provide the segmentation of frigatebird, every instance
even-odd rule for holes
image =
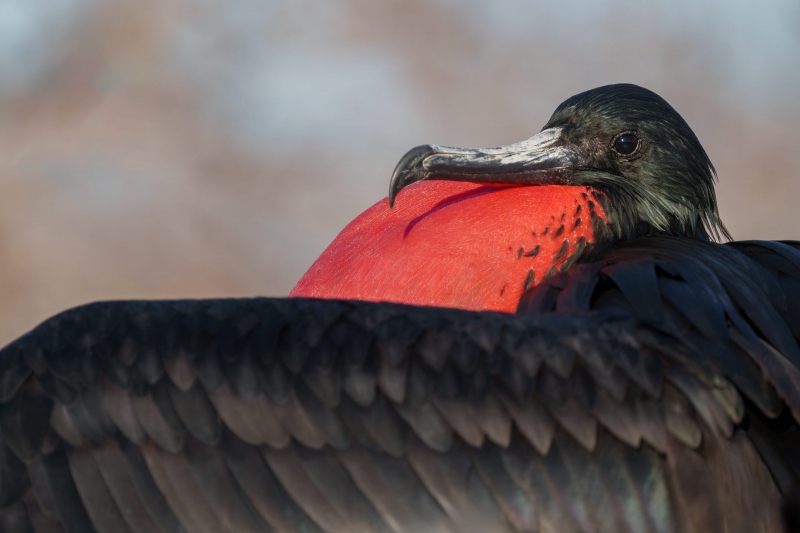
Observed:
[[[598,88],[572,97],[560,105],[540,133],[523,142],[497,148],[469,149],[424,145],[412,149],[401,159],[392,177],[388,199],[373,206],[349,225],[303,277],[291,294],[296,296],[363,299],[465,308],[515,311],[522,290],[552,273],[598,257],[614,243],[652,235],[668,235],[708,240],[712,237],[731,238],[719,217],[714,190],[715,170],[697,138],[682,117],[661,97],[637,86],[622,84]],[[388,209],[406,186],[422,181],[427,187],[413,190],[413,199],[401,201],[393,214]]]
[[[716,243],[714,237],[729,237],[716,210],[713,167],[693,132],[673,108],[654,93],[632,85],[613,85],[588,91],[564,101],[539,135],[509,147],[474,150],[425,145],[411,150],[395,168],[388,197],[346,228],[286,299],[99,302],[56,315],[0,351],[0,531],[217,532],[442,532],[775,532],[799,529],[800,461],[800,243],[761,241]]]

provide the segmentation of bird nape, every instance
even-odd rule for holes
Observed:
[[[53,317],[0,351],[0,531],[5,532],[480,532],[800,532],[800,242],[713,242],[729,236],[717,214],[713,166],[686,122],[660,96],[634,85],[611,85],[576,95],[560,105],[539,135],[511,146],[477,150],[426,145],[411,149],[395,168],[388,196],[348,225],[286,298],[105,302],[78,307]]]

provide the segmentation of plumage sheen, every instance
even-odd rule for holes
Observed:
[[[799,531],[800,503],[800,242],[714,243],[711,236],[726,233],[716,211],[713,168],[689,127],[665,101],[643,88],[621,85],[599,88],[566,100],[538,135],[510,147],[474,151],[423,144],[400,161],[390,188],[394,211],[385,199],[347,227],[287,298],[93,303],[56,315],[0,351],[0,529],[13,533],[116,531],[179,533],[290,532],[294,533],[511,532],[662,533],[722,531],[735,533]],[[612,144],[621,133],[635,131],[640,143],[632,152]]]

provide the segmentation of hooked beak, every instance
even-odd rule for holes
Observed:
[[[569,177],[577,168],[583,159],[573,147],[562,142],[563,127],[546,129],[525,141],[497,148],[471,149],[447,147],[432,145],[422,145],[411,149],[402,157],[395,169],[390,182],[389,201],[391,208],[399,191],[413,183],[429,179],[515,185],[569,184]]]

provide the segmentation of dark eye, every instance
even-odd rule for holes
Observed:
[[[623,156],[630,156],[638,151],[640,144],[640,139],[635,133],[629,132],[618,135],[614,140],[612,146],[615,152]]]

